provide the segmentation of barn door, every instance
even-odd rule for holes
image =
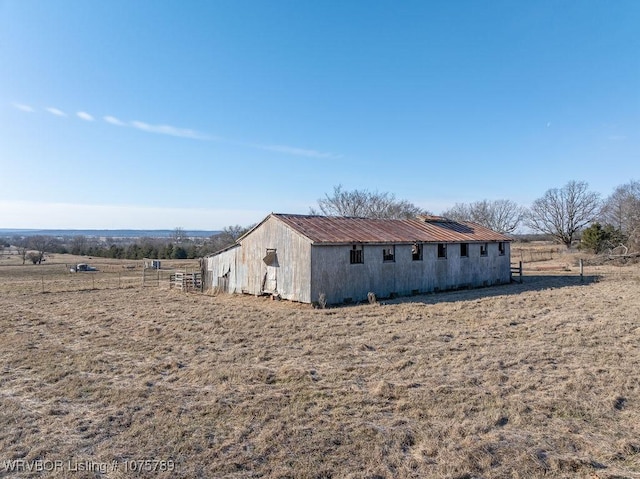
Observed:
[[[222,292],[229,293],[229,272],[226,273],[226,274],[220,277],[218,277],[218,281],[217,288],[218,286],[218,291]]]
[[[272,266],[267,266],[266,278],[264,291],[270,293],[277,293],[277,268]]]
[[[264,275],[263,282],[262,291],[268,293],[272,293],[272,294],[277,292],[277,273],[279,266],[276,249],[267,249],[267,253],[263,260],[266,265],[266,271]]]

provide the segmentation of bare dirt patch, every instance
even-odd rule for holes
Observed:
[[[310,478],[373,478],[640,477],[640,282],[637,268],[634,275],[582,283],[574,276],[547,276],[534,272],[521,284],[398,299],[387,303],[317,310],[305,305],[250,297],[183,294],[157,287],[38,293],[10,287],[12,275],[1,269],[0,316],[0,477],[132,477],[122,466],[132,460],[174,461],[175,471],[142,472],[139,477]],[[67,464],[121,464],[117,471],[6,472],[5,460],[62,461]]]

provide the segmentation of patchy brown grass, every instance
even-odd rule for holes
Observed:
[[[0,257],[0,294],[14,292],[33,293],[70,292],[95,289],[113,289],[142,287],[143,260],[123,260],[59,254],[61,255],[47,255],[47,261],[41,265],[26,264],[22,265],[21,259],[16,255]],[[145,286],[169,288],[169,276],[176,271],[194,272],[200,270],[198,260],[162,260],[162,270],[147,269]],[[74,273],[69,269],[79,263],[88,263],[99,271]]]
[[[558,276],[530,276],[521,284],[400,299],[383,304],[316,310],[306,305],[249,297],[182,294],[157,288],[140,288],[40,293],[10,287],[13,269],[0,269],[0,334],[0,477],[30,476],[4,472],[3,461],[14,459],[108,463],[147,459],[176,461],[175,472],[142,473],[140,477],[223,478],[509,478],[564,477],[639,478],[640,471],[640,274],[596,282]],[[116,471],[51,473],[50,477],[131,477],[121,467]]]

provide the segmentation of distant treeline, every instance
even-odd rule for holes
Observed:
[[[33,236],[38,235],[71,238],[77,236],[85,236],[89,238],[107,238],[131,240],[142,238],[161,238],[170,239],[174,237],[177,229],[184,230],[182,228],[155,230],[125,229],[117,229],[113,230],[107,229],[18,229],[0,228],[0,238],[18,236]],[[222,233],[218,230],[185,230],[184,234],[189,237],[193,238],[204,239]]]
[[[105,241],[82,235],[78,235],[71,237],[57,237],[45,235],[21,236],[17,235],[0,238],[0,248],[4,250],[12,246],[23,259],[23,263],[30,261],[35,264],[42,262],[46,253],[69,254],[98,257],[136,260],[145,258],[154,259],[192,259],[202,257],[231,245],[250,228],[237,225],[224,228],[221,232],[206,238],[186,237],[181,228],[176,228],[174,236],[170,238],[109,239]]]
[[[171,242],[163,244],[157,240],[149,241],[142,241],[141,243],[135,242],[126,246],[113,244],[106,246],[95,245],[84,248],[74,248],[68,249],[63,247],[56,252],[61,253],[69,253],[77,255],[82,255],[99,257],[123,259],[141,259],[145,258],[156,259],[191,259],[201,257],[213,252],[213,248],[206,243],[200,246],[193,243],[187,244],[175,244]]]

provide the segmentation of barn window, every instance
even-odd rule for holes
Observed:
[[[395,247],[396,246],[392,245],[385,248],[383,248],[383,261],[388,262],[394,262],[395,260]]]
[[[268,266],[278,266],[277,257],[277,250],[275,249],[268,248],[266,251],[266,255],[263,259],[263,262]]]
[[[447,256],[447,249],[446,244],[442,243],[439,243],[438,246],[437,255],[438,253],[438,258],[446,258]]]
[[[480,255],[483,256],[487,256],[488,252],[488,243],[485,243],[480,245]]]
[[[468,243],[461,243],[460,246],[460,256],[463,257],[467,257],[469,256],[468,251]]]
[[[415,261],[421,261],[423,258],[423,249],[422,244],[417,243],[413,243],[411,251],[412,251],[412,260]]]
[[[498,243],[499,249],[499,254],[501,255],[505,255],[506,250],[504,242],[500,242]]]
[[[364,262],[363,259],[363,245],[354,245],[356,244],[352,245],[352,249],[350,251],[350,264],[361,264]]]

